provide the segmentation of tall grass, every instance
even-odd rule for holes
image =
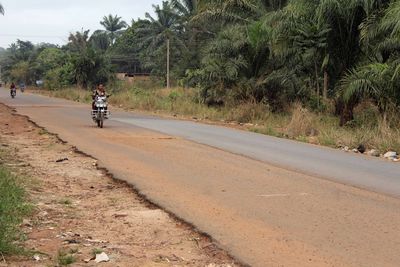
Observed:
[[[25,201],[25,191],[18,181],[17,177],[9,172],[4,166],[0,165],[0,254],[11,254],[23,251],[17,246],[16,241],[21,237],[21,233],[19,226],[24,216],[29,212],[30,208]]]
[[[295,138],[301,136],[316,136],[317,132],[315,124],[316,115],[312,113],[307,109],[303,107],[300,103],[295,103],[292,108],[292,115],[290,121],[286,127],[285,132],[289,138]]]

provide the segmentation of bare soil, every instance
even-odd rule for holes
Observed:
[[[207,237],[198,233],[190,226],[176,219],[159,208],[149,203],[140,196],[128,185],[114,179],[102,170],[98,169],[96,160],[76,151],[74,147],[64,143],[56,137],[37,127],[26,118],[18,115],[4,105],[0,105],[0,143],[11,154],[18,172],[28,174],[29,180],[27,188],[30,200],[34,203],[35,209],[32,217],[24,220],[22,227],[28,238],[23,244],[26,249],[34,251],[35,257],[29,256],[8,257],[0,261],[0,266],[59,266],[68,256],[74,260],[73,266],[91,266],[98,265],[93,259],[94,254],[104,252],[109,256],[110,261],[99,265],[104,266],[235,266],[239,265]]]

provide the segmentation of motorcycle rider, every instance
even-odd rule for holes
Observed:
[[[95,110],[96,109],[95,104],[95,100],[97,96],[104,96],[106,95],[105,90],[105,88],[103,84],[99,84],[96,90],[93,91],[92,98],[93,99],[92,104],[92,110]]]
[[[24,93],[25,87],[26,87],[24,82],[20,82],[19,86],[22,93],[23,91]]]
[[[13,81],[12,84],[10,86],[10,94],[12,94],[12,91],[15,90],[16,90],[16,86]]]

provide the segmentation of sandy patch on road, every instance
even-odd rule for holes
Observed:
[[[32,218],[25,220],[23,227],[28,237],[24,247],[40,252],[38,261],[28,258],[8,258],[6,263],[0,263],[7,266],[54,266],[70,255],[75,259],[74,266],[95,266],[94,260],[86,264],[83,260],[92,258],[93,253],[105,252],[111,260],[101,266],[234,266],[233,259],[213,244],[210,239],[195,232],[187,225],[173,218],[163,211],[143,200],[128,185],[114,180],[96,167],[95,161],[91,158],[76,152],[73,147],[65,144],[45,131],[36,127],[25,118],[15,114],[7,107],[0,105],[0,141],[4,148],[24,164],[18,164],[18,172],[27,173],[35,181],[28,187],[29,194],[36,207]]]

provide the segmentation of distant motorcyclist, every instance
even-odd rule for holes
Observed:
[[[22,93],[23,91],[24,93],[25,87],[26,87],[24,82],[21,82],[19,85],[19,87]]]
[[[12,84],[10,86],[10,93],[11,97],[13,97],[14,98],[16,94],[16,86],[13,81]]]

